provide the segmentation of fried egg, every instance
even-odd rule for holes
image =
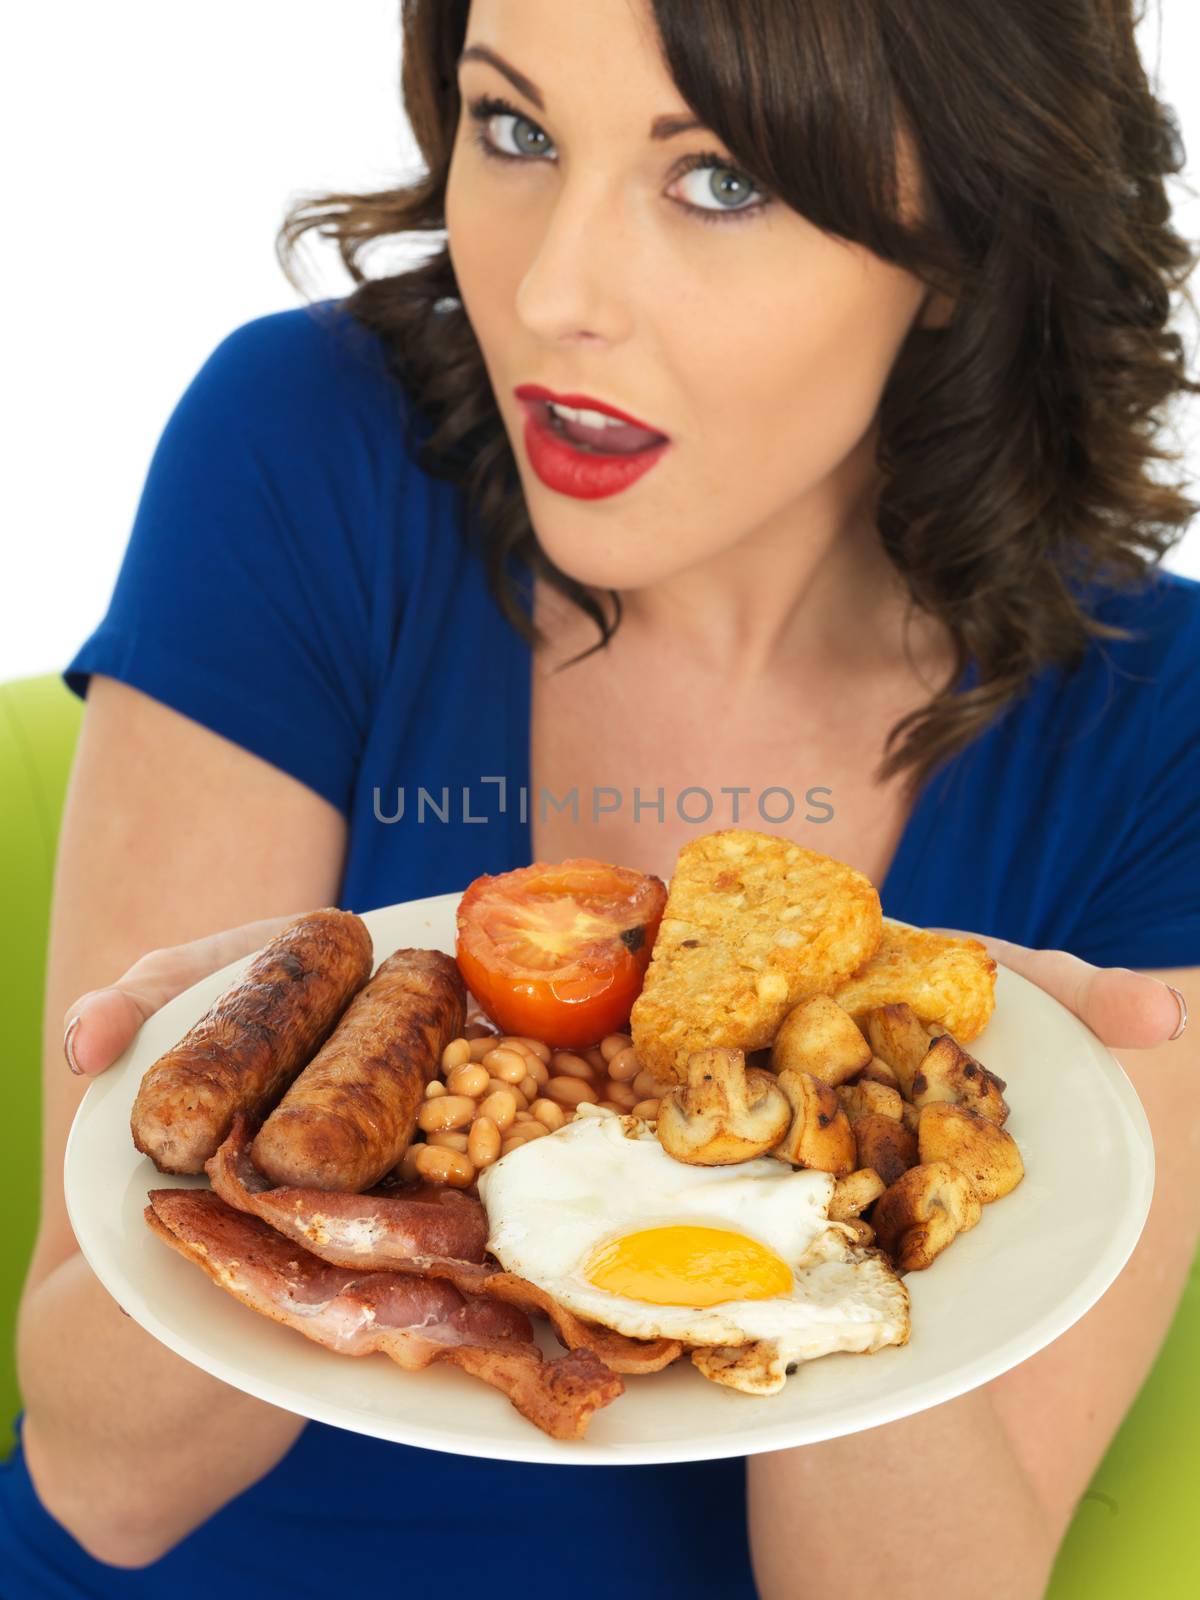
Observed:
[[[827,1217],[835,1180],[830,1173],[796,1169],[766,1156],[727,1167],[693,1167],[668,1156],[647,1124],[589,1104],[569,1125],[513,1151],[482,1172],[477,1182],[489,1221],[488,1249],[506,1269],[538,1285],[575,1314],[634,1338],[675,1338],[694,1348],[697,1367],[713,1380],[753,1393],[774,1393],[793,1364],[837,1351],[869,1351],[908,1339],[908,1292],[881,1256],[856,1246],[848,1227]]]

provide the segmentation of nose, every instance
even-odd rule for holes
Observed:
[[[632,318],[631,294],[634,235],[627,212],[611,185],[599,176],[580,175],[576,182],[566,181],[540,211],[535,206],[536,220],[529,228],[534,250],[517,292],[516,311],[525,326],[542,340],[559,341],[582,338],[617,343],[628,336]]]

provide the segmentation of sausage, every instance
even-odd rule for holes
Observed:
[[[146,1069],[131,1112],[132,1142],[164,1173],[200,1174],[228,1135],[237,1112],[263,1117],[326,1039],[353,996],[369,978],[374,957],[371,936],[364,922],[352,912],[327,907],[297,917],[264,945],[241,976],[188,1031],[180,1041]]]
[[[454,959],[440,951],[402,948],[388,957],[347,1009],[339,1025],[264,1122],[251,1147],[251,1160],[275,1185],[358,1192],[374,1184],[399,1161],[412,1139],[426,1084],[437,1075],[443,1047],[463,1031],[467,991]]]

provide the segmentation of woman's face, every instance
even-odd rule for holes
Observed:
[[[473,0],[464,53],[485,45],[540,92],[541,107],[487,60],[462,60],[458,74],[463,106],[445,196],[448,242],[465,309],[476,334],[517,461],[532,521],[543,548],[559,568],[587,585],[631,591],[720,557],[749,540],[769,542],[850,516],[873,481],[871,428],[889,370],[928,293],[917,279],[857,246],[830,238],[775,199],[767,207],[736,167],[687,169],[687,157],[724,147],[702,127],[653,139],[655,119],[691,115],[661,62],[646,0]],[[533,469],[524,438],[527,406],[513,392],[524,383],[604,400],[669,436],[670,444],[650,471],[619,493],[584,500],[548,486]],[[502,98],[516,110],[472,116],[471,105],[486,97]],[[481,136],[513,160],[491,158],[477,146]]]

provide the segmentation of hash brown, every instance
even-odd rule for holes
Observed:
[[[659,931],[641,992],[632,1008],[630,1029],[638,1059],[648,1071],[666,1081],[685,1078],[688,1054],[709,1047],[756,1049],[769,1045],[785,1014],[803,999],[829,991],[867,963],[879,943],[883,924],[878,892],[865,875],[830,857],[787,840],[741,828],[727,828],[698,837],[680,849]]]
[[[861,968],[828,992],[858,1022],[868,1010],[906,1001],[924,1025],[945,1028],[960,1042],[968,1041],[980,1034],[994,1013],[996,964],[981,940],[935,933],[885,920],[878,946]]]

